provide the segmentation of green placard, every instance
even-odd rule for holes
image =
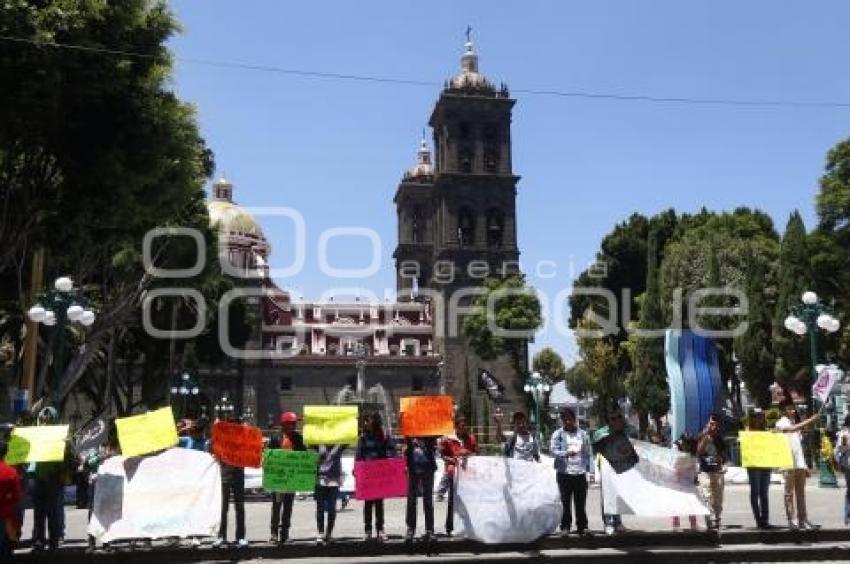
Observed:
[[[296,451],[276,449],[266,449],[264,453],[263,470],[263,488],[271,492],[308,492],[314,490],[317,479],[318,454],[311,451]]]

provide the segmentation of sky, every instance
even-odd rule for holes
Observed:
[[[569,365],[577,359],[574,339],[553,321],[569,315],[565,301],[573,278],[592,261],[603,236],[634,212],[652,214],[671,207],[681,212],[757,207],[769,213],[781,233],[790,212],[798,208],[810,228],[815,224],[814,199],[828,148],[850,135],[850,74],[846,69],[846,22],[850,20],[850,4],[845,1],[705,0],[615,0],[528,2],[459,1],[283,2],[275,0],[173,0],[170,5],[185,29],[169,43],[175,55],[174,88],[183,99],[195,105],[203,136],[214,153],[218,172],[233,180],[235,201],[246,207],[286,207],[298,213],[305,228],[301,246],[291,217],[257,216],[272,246],[271,267],[283,269],[276,283],[308,299],[352,293],[338,288],[361,288],[382,298],[396,287],[392,254],[396,241],[396,216],[392,199],[402,173],[414,164],[416,148],[444,80],[458,72],[466,27],[471,25],[482,72],[494,83],[507,82],[516,100],[512,131],[514,172],[522,177],[518,185],[518,235],[523,269],[544,298],[546,323],[531,351],[552,345]],[[671,103],[533,94],[522,90],[754,101],[839,102],[845,107],[792,107]],[[406,84],[315,77],[263,70],[256,67],[388,78],[428,84]],[[333,268],[373,270],[366,278],[340,278],[326,274],[321,259]],[[379,244],[365,234],[328,236],[328,228],[373,229]],[[303,267],[297,267],[298,248],[303,248]],[[218,63],[238,63],[256,68],[236,68]]]

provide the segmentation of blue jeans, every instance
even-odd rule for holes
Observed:
[[[757,526],[761,527],[766,526],[769,522],[769,499],[768,492],[770,483],[771,469],[751,468],[747,468],[747,472],[750,486],[750,501],[752,510]]]

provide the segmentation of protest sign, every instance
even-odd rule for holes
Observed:
[[[119,418],[115,420],[122,456],[129,457],[144,455],[171,447],[177,444],[178,439],[171,406],[143,414],[124,418]]]
[[[407,477],[405,460],[400,457],[393,458],[356,461],[354,465],[355,483],[355,499],[367,501],[397,497],[405,497],[407,493]]]
[[[5,458],[5,462],[10,465],[20,464],[26,462],[39,462],[62,461],[64,457],[69,425],[51,425],[49,426],[25,427],[16,427],[12,431],[8,445],[8,451]]]
[[[464,537],[486,543],[525,543],[534,541],[553,532],[560,524],[562,509],[554,468],[549,465],[501,457],[474,456],[468,459],[465,468],[458,469],[455,504],[455,515],[462,524]]]
[[[90,421],[74,433],[72,446],[74,455],[85,458],[88,454],[97,449],[105,442],[107,433],[107,426],[103,417],[97,417]]]
[[[667,517],[675,515],[707,515],[708,511],[702,503],[692,479],[696,474],[696,460],[689,455],[640,441],[634,441],[633,444],[640,460],[631,468],[621,473],[617,473],[603,456],[599,458],[600,476],[604,513],[617,514],[629,514],[648,517]]]
[[[450,435],[454,433],[453,416],[453,400],[451,396],[413,396],[401,398],[400,406],[401,426],[401,434],[406,437],[422,437]]]
[[[739,436],[741,451],[741,466],[756,468],[793,468],[793,459],[790,445],[787,438],[784,434],[767,431],[740,431]]]
[[[271,492],[310,492],[314,490],[317,478],[318,454],[311,451],[297,451],[277,449],[267,449],[264,454],[263,465],[263,488]]]
[[[638,461],[638,456],[631,442],[625,433],[611,433],[606,426],[594,434],[594,447],[609,463],[617,473],[621,473],[633,467]]]
[[[263,437],[261,429],[240,423],[219,421],[214,424],[212,432],[212,452],[222,462],[231,466],[259,468],[262,463]]]
[[[110,457],[99,467],[92,515],[87,532],[104,542],[126,539],[201,536],[214,536],[218,534],[221,499],[221,476],[218,463],[208,453],[187,449],[173,448],[154,456],[140,458]]]
[[[307,445],[351,445],[357,443],[358,431],[358,406],[304,406],[304,440]]]
[[[816,371],[818,376],[812,388],[812,393],[813,397],[822,403],[826,402],[836,382],[840,380],[844,373],[839,367],[833,364],[831,365],[816,365]]]

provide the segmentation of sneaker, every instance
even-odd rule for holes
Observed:
[[[237,540],[237,548],[239,549],[246,548],[249,546],[249,542],[244,538]]]
[[[445,535],[448,538],[452,538],[453,536],[453,531],[449,530],[446,530]]]
[[[288,533],[284,534],[279,535],[278,544],[280,545],[284,545],[288,543],[289,541]]]
[[[316,539],[316,544],[319,546],[323,546],[326,544],[326,540],[324,536],[318,536]]]
[[[800,527],[801,529],[806,530],[816,530],[820,528],[820,526],[818,525],[812,524],[810,521],[806,520],[801,522]]]
[[[386,542],[387,538],[386,534],[382,531],[378,531],[376,536],[376,540],[377,542],[382,543]]]
[[[793,520],[789,520],[788,523],[788,529],[793,530],[799,530],[798,524],[794,521]]]
[[[372,540],[373,538],[372,531],[370,530],[365,531],[365,532],[363,540],[364,542],[368,542]]]
[[[615,528],[611,525],[606,525],[604,529],[605,534],[610,536],[615,534]]]
[[[268,542],[273,545],[277,544],[279,541],[278,535],[273,533],[272,533],[270,537]]]
[[[221,538],[223,537],[218,537],[213,541],[212,546],[214,548],[220,548],[225,543],[225,539]]]
[[[559,532],[560,536],[562,537],[566,537],[569,535],[570,531],[570,529],[568,528],[561,528]]]
[[[426,542],[430,542],[436,540],[436,536],[433,531],[426,531],[422,538],[422,540]]]
[[[201,539],[197,537],[192,537],[190,542],[191,546],[191,547],[196,548],[201,546]]]

